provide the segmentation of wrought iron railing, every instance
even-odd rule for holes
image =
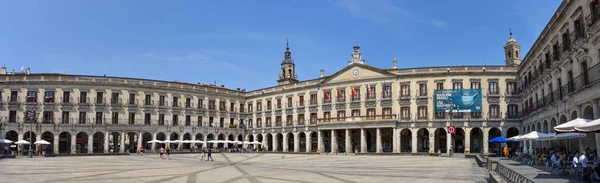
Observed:
[[[533,183],[535,182],[526,177],[511,169],[506,167],[500,163],[496,163],[496,168],[494,171],[504,179],[508,181],[508,182],[521,183]]]

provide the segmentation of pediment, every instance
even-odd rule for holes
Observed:
[[[386,77],[395,76],[395,75],[384,70],[371,66],[363,64],[352,64],[339,71],[332,75],[328,76],[328,78],[320,82],[320,84],[332,83],[347,82],[345,81],[360,80],[378,78]]]

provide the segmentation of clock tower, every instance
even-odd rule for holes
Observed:
[[[287,40],[286,41],[286,50],[284,54],[284,59],[281,63],[281,70],[277,81],[279,85],[284,85],[289,84],[298,83],[298,77],[296,73],[295,72],[295,66],[294,62],[291,57],[291,54]]]

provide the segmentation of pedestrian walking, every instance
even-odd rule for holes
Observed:
[[[139,153],[140,156],[143,156],[144,150],[144,146],[140,146]]]
[[[163,157],[165,149],[162,147],[159,149],[160,159],[165,159]]]
[[[206,155],[206,151],[204,150],[202,150],[201,161],[203,161],[203,160]]]
[[[212,155],[212,148],[210,147],[209,146],[208,151],[207,162],[210,158],[210,161],[213,161],[213,159],[211,155]]]
[[[170,153],[171,149],[168,145],[167,147],[166,152],[166,158],[169,159],[170,159]]]

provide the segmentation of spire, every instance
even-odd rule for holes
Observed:
[[[284,61],[283,59],[282,63],[293,63],[293,61],[291,57],[291,52],[290,52],[288,39],[286,39],[286,50],[284,54]]]
[[[509,28],[510,39],[513,39],[512,34],[512,30]]]

